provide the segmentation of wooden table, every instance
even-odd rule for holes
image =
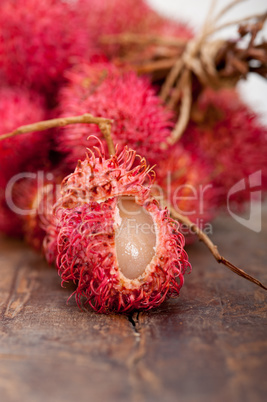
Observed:
[[[189,247],[188,251],[193,268],[191,275],[187,277],[179,298],[165,303],[157,310],[135,314],[130,317],[122,315],[100,315],[93,312],[79,310],[73,298],[66,305],[66,300],[73,290],[71,286],[62,290],[60,280],[55,269],[47,266],[44,260],[19,241],[1,238],[0,253],[0,272],[1,276],[0,293],[1,316],[0,335],[0,402],[38,402],[101,401],[166,402],[170,401],[195,402],[240,402],[262,402],[267,400],[267,292],[237,276],[215,262],[202,243],[197,243]],[[246,229],[230,218],[218,218],[213,226],[214,233],[212,238],[224,256],[267,284],[267,223],[267,208],[265,207],[263,217],[263,231],[258,234]]]

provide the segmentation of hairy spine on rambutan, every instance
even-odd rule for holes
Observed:
[[[157,202],[151,198],[151,186],[153,182],[153,175],[143,158],[137,166],[133,167],[136,156],[135,152],[126,148],[106,160],[103,149],[97,149],[97,156],[93,153],[77,166],[73,174],[69,175],[62,183],[62,194],[55,206],[54,222],[49,225],[44,243],[44,250],[49,260],[54,253],[55,242],[57,245],[58,255],[56,261],[63,283],[71,280],[78,286],[75,292],[78,305],[84,297],[86,303],[99,312],[106,312],[110,311],[125,312],[135,309],[149,309],[157,306],[170,296],[177,296],[184,281],[184,275],[190,267],[184,248],[184,237],[179,231],[179,224],[170,218],[167,209],[161,210]]]

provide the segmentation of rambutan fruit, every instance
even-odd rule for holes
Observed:
[[[0,187],[3,188],[11,177],[18,173],[28,171],[37,166],[43,167],[45,159],[47,160],[48,151],[50,147],[49,135],[42,133],[34,132],[12,138],[8,138],[0,142]],[[11,88],[4,87],[0,89],[0,134],[5,134],[14,130],[20,126],[37,122],[45,119],[47,113],[44,104],[43,98],[35,93],[25,89]]]
[[[77,13],[80,17],[80,25],[84,27],[88,34],[88,42],[93,42],[100,53],[102,52],[112,58],[118,55],[119,50],[119,46],[108,45],[100,39],[106,35],[114,35],[126,33],[131,33],[144,35],[171,36],[185,39],[189,39],[193,36],[192,31],[185,23],[174,21],[161,16],[154,10],[143,0],[104,0],[100,1],[96,0],[77,0]]]
[[[213,168],[207,162],[196,157],[183,147],[180,142],[170,148],[167,158],[161,160],[155,168],[156,176],[157,177],[155,189],[158,192],[163,193],[164,198],[168,201],[175,211],[189,218],[192,222],[197,224],[198,226],[202,226],[213,219],[216,214],[218,199],[218,191],[212,183],[212,174]],[[183,228],[183,233],[188,235],[188,228]]]
[[[159,305],[167,298],[177,296],[184,281],[184,275],[190,267],[184,248],[184,237],[179,231],[179,224],[170,218],[167,209],[161,210],[157,202],[151,196],[151,186],[153,182],[153,172],[147,167],[145,159],[141,159],[138,165],[134,164],[136,156],[135,152],[126,148],[106,160],[103,149],[97,148],[94,155],[93,151],[83,162],[79,162],[74,172],[63,180],[61,195],[55,206],[54,223],[47,228],[47,235],[43,246],[48,260],[53,256],[56,242],[58,255],[56,261],[63,283],[72,280],[77,286],[75,293],[79,305],[84,297],[85,302],[98,312],[126,312],[136,309],[150,309]]]
[[[39,168],[44,169],[49,164],[49,151],[51,147],[49,133],[34,132],[11,138],[6,138],[0,142],[0,213],[1,217],[0,222],[0,232],[14,235],[23,234],[23,228],[17,214],[13,212],[7,204],[6,197],[6,189],[8,185],[17,187],[18,183],[26,177],[32,176]],[[11,132],[22,125],[29,124],[45,119],[46,115],[46,111],[43,99],[38,95],[30,91],[16,88],[3,88],[0,89],[0,134],[5,134]],[[18,190],[14,190],[16,194],[21,193],[18,185]]]
[[[0,189],[0,231],[6,234],[14,236],[20,236],[29,244],[37,250],[41,250],[44,237],[46,233],[46,228],[49,223],[50,217],[52,213],[52,208],[58,197],[59,184],[62,180],[62,176],[60,170],[56,169],[50,171],[46,170],[39,170],[33,169],[29,172],[22,172],[16,175],[10,180],[5,189]]]
[[[91,54],[90,49],[90,44],[77,23],[72,2],[68,2],[56,0],[17,0],[15,1],[7,1],[0,5],[0,76],[8,83],[12,85],[24,85],[50,95],[62,83],[64,71],[77,62],[77,58],[81,59],[86,58],[86,54]]]
[[[69,84],[61,89],[59,101],[59,117],[90,113],[96,116],[112,119],[111,135],[114,141],[121,148],[127,145],[136,150],[145,157],[151,165],[155,164],[164,152],[161,147],[169,135],[172,124],[172,113],[164,107],[147,78],[139,77],[133,72],[122,72],[110,63],[98,63],[96,64],[83,64],[68,74]],[[67,160],[70,165],[74,167],[79,159],[83,159],[89,135],[102,136],[100,129],[94,125],[76,125],[62,128],[57,136],[58,148],[63,154],[68,155]]]
[[[25,233],[24,222],[25,219],[29,219],[32,213],[32,208],[33,200],[37,195],[37,172],[22,172],[22,173],[14,176],[9,182],[6,187],[0,189],[0,214],[1,218],[0,223],[0,231],[8,235],[23,237]]]
[[[218,91],[206,90],[200,98],[189,125],[183,136],[183,140],[185,147],[194,153],[200,161],[205,161],[213,166],[213,172],[211,177],[213,186],[218,189],[218,206],[226,207],[227,199],[229,195],[229,191],[235,185],[242,180],[248,180],[253,173],[260,171],[262,188],[265,192],[267,188],[267,170],[266,165],[267,143],[267,130],[259,123],[257,118],[250,108],[241,101],[236,90],[232,89],[225,89]],[[246,201],[250,200],[251,191],[249,184],[239,191],[232,192],[231,197],[227,200],[238,207],[242,207]]]
[[[24,192],[28,189],[32,189],[31,193],[30,212],[29,214],[23,216],[22,227],[23,225],[24,238],[28,244],[37,250],[43,250],[43,242],[49,225],[52,218],[53,211],[53,207],[59,196],[60,184],[62,178],[58,170],[55,170],[50,172],[39,171],[36,176],[36,180],[24,182]],[[17,201],[20,206],[24,207],[25,203],[25,199],[29,201],[29,196],[25,196],[24,203],[22,199]]]

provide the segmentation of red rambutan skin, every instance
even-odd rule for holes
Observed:
[[[121,147],[128,145],[146,158],[151,165],[155,164],[164,153],[160,145],[166,142],[173,124],[171,112],[164,108],[147,78],[139,77],[133,72],[122,72],[110,63],[98,63],[96,64],[84,64],[68,74],[69,84],[61,90],[59,99],[60,107],[59,113],[60,117],[90,113],[96,116],[113,119],[111,130],[111,135],[115,143]],[[76,125],[63,128],[58,135],[58,149],[68,155],[67,161],[74,168],[79,158],[83,159],[88,136],[93,134],[101,138],[102,134],[96,125]]]
[[[183,137],[183,142],[186,148],[194,153],[200,161],[205,161],[213,167],[213,171],[211,178],[214,187],[218,189],[218,206],[226,207],[228,191],[232,188],[231,187],[243,179],[248,179],[249,175],[261,170],[262,184],[262,188],[265,192],[267,188],[267,170],[266,165],[267,143],[267,130],[259,122],[256,115],[241,101],[237,92],[233,89],[226,89],[218,91],[206,90],[198,102],[196,119],[191,121]],[[230,201],[238,207],[242,207],[246,201],[250,200],[251,193],[248,185],[247,189],[236,193],[231,196]]]
[[[87,36],[77,23],[72,3],[58,0],[18,0],[4,2],[0,7],[0,74],[10,85],[20,85],[22,84],[35,89],[50,94],[62,83],[64,71],[77,62],[77,58],[82,59],[91,53]]]
[[[109,159],[104,158],[103,151],[99,151],[96,157],[93,153],[84,162],[79,163],[74,173],[67,177],[62,183],[62,196],[56,204],[54,224],[51,224],[47,231],[47,236],[44,242],[44,249],[48,260],[54,253],[55,244],[57,244],[57,267],[63,283],[71,280],[78,286],[75,292],[78,305],[84,297],[85,304],[89,304],[96,312],[126,312],[136,309],[150,309],[159,305],[166,299],[172,296],[177,296],[184,281],[184,273],[191,268],[184,250],[184,236],[178,231],[179,224],[170,218],[167,210],[161,210],[156,201],[150,198],[150,189],[153,179],[144,159],[134,168],[135,152],[125,149],[121,153],[117,153]],[[126,195],[136,198],[135,202],[144,207],[151,215],[158,229],[157,245],[155,255],[143,274],[135,280],[128,280],[119,270],[115,249],[115,243],[116,221],[115,216],[118,197]]]

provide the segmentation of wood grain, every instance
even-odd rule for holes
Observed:
[[[187,277],[179,299],[166,302],[159,309],[149,312],[136,313],[129,317],[122,315],[100,315],[90,311],[79,310],[74,299],[65,302],[73,290],[72,286],[62,289],[56,269],[48,266],[44,260],[21,242],[12,239],[0,238],[0,306],[1,312],[0,335],[0,402],[86,401],[181,402],[207,402],[211,401],[262,402],[266,400],[267,388],[267,292],[236,276],[215,262],[202,244],[196,243],[187,249],[193,268],[191,275]],[[266,262],[267,212],[265,207],[262,232],[258,234],[244,228],[229,218],[218,218],[213,226],[213,241],[219,245],[224,256],[245,269],[266,284],[267,280]]]

